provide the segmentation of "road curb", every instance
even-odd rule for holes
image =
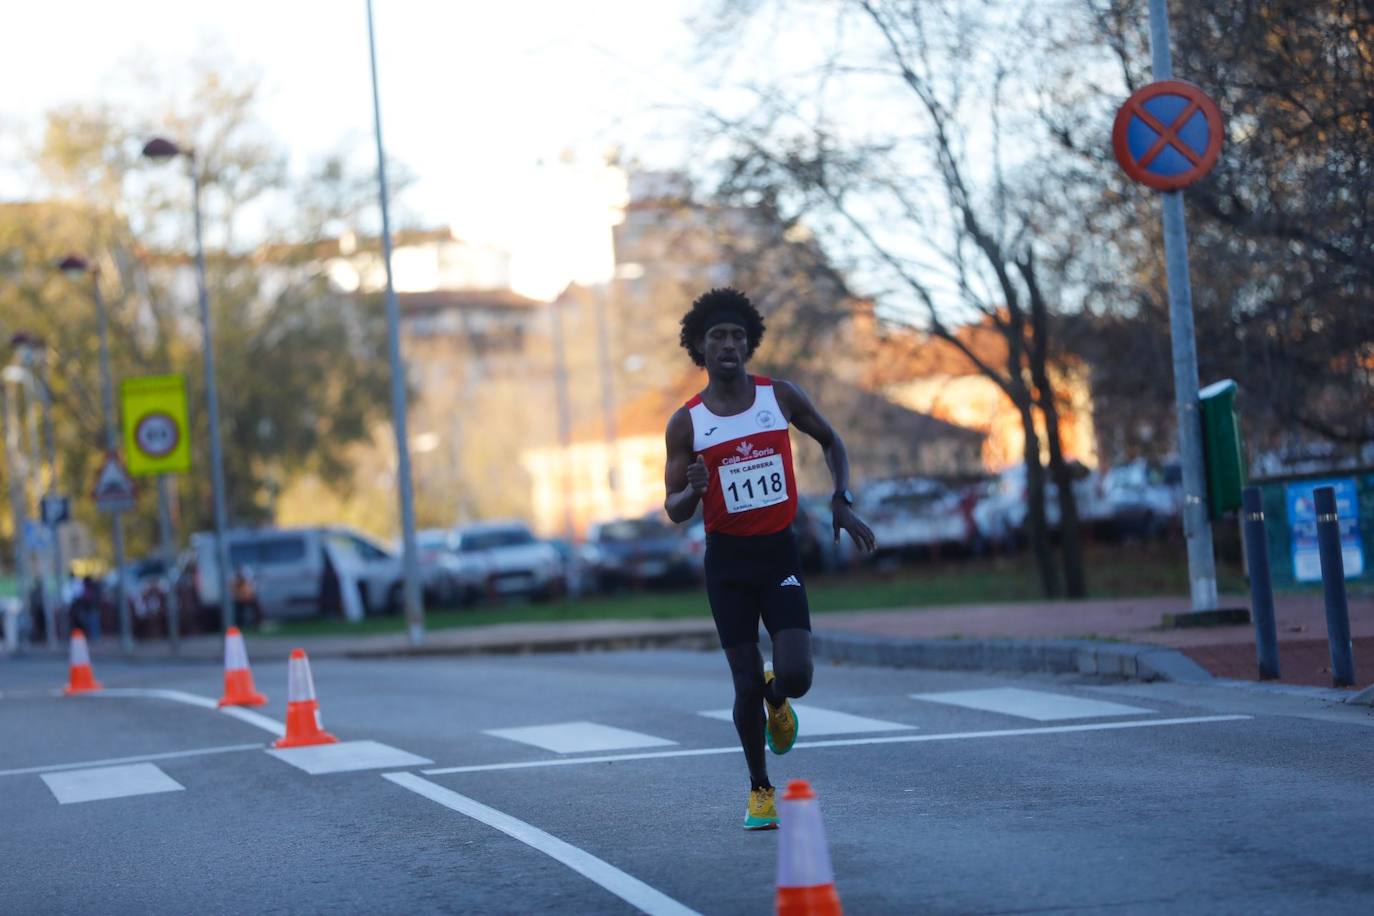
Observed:
[[[579,636],[533,640],[523,639],[501,642],[443,645],[395,646],[346,650],[335,654],[345,657],[358,659],[375,658],[492,655],[520,655],[567,652],[612,651],[661,648],[670,649],[705,650],[720,647],[713,628],[710,632],[661,634],[655,633]]]
[[[1095,675],[1143,681],[1161,680],[1188,683],[1204,683],[1216,680],[1209,672],[1178,650],[1152,645],[1098,642],[1090,640],[959,639],[917,640],[824,631],[813,633],[813,652],[817,659],[892,667],[913,667],[940,670],[983,670]]]

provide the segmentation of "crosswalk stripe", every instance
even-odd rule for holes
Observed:
[[[185,790],[182,786],[155,765],[147,762],[125,765],[45,773],[41,777],[60,805]]]
[[[375,741],[362,740],[329,744],[280,749],[267,749],[267,753],[312,775],[386,768],[415,766],[429,764],[433,761]]]
[[[800,734],[804,736],[853,734],[913,729],[917,726],[859,716],[834,710],[794,703],[793,707],[797,714]],[[700,716],[727,722],[734,722],[732,709],[701,711]]]
[[[913,699],[996,713],[1039,721],[1057,721],[1071,719],[1144,715],[1152,714],[1154,710],[1063,694],[1017,688],[1006,687],[974,690],[911,694]]]
[[[485,730],[485,734],[534,746],[558,753],[578,753],[637,748],[671,746],[677,742],[641,733],[586,721],[574,721],[538,726]]]

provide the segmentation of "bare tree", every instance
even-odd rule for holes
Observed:
[[[1002,391],[1018,412],[1024,434],[1028,532],[1046,594],[1058,592],[1058,575],[1046,518],[1044,446],[1060,512],[1063,575],[1068,595],[1081,597],[1086,591],[1071,470],[1063,452],[1053,367],[1058,356],[1052,337],[1057,301],[1043,277],[1042,245],[1035,234],[1042,200],[1016,178],[1025,168],[1025,155],[1006,156],[1007,147],[1034,140],[1007,116],[1018,76],[1008,64],[1021,49],[998,48],[995,43],[1026,32],[1025,25],[977,3],[905,3],[853,0],[839,5],[834,18],[835,48],[817,67],[819,96],[836,93],[836,84],[852,79],[850,103],[862,92],[886,100],[898,125],[887,132],[838,124],[826,116],[824,98],[800,100],[779,89],[759,90],[759,108],[748,116],[715,120],[739,145],[720,188],[728,197],[778,202],[823,227],[830,242],[851,246],[856,275],[886,287],[879,299],[908,303],[908,309],[885,308],[885,319],[917,326],[956,350]],[[971,322],[993,327],[1005,342],[1005,362],[994,366],[960,337],[958,326]],[[731,29],[760,3],[725,4]],[[971,116],[973,86],[983,86],[977,102],[990,117]],[[921,125],[915,137],[902,132],[911,124]]]

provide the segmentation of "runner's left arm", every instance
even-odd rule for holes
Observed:
[[[813,438],[820,444],[833,479],[835,494],[849,489],[849,465],[846,448],[840,436],[821,414],[800,387],[790,382],[774,380],[775,390],[781,407],[790,423]],[[847,531],[861,550],[871,552],[877,545],[872,531],[844,501],[831,498],[833,538],[838,542],[840,529]]]

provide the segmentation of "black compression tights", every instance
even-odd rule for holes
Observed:
[[[765,691],[763,675],[763,660],[757,643],[740,644],[724,650],[730,668],[735,689],[733,718],[745,755],[751,781],[751,789],[770,786],[765,760],[765,724],[762,704],[765,699],[773,705],[779,705],[787,698],[797,698],[805,695],[811,686],[813,671],[810,631],[801,629],[784,629],[773,635],[773,663],[775,678]]]

